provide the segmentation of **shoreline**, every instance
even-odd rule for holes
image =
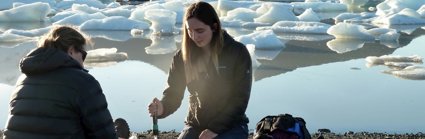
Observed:
[[[315,132],[310,132],[312,137],[312,139],[318,139],[321,135],[323,138],[321,139],[331,139],[335,138],[340,139],[356,139],[361,138],[365,139],[369,138],[378,139],[425,139],[425,133],[420,132],[416,133],[394,134],[385,133],[381,133],[373,132],[375,133],[365,132],[355,132],[349,131],[347,132],[342,134],[330,132],[323,132],[319,133]],[[160,132],[160,134],[157,138],[164,139],[174,139],[178,137],[179,133],[180,132],[170,131],[162,131],[164,132]],[[131,132],[132,136],[137,136],[137,139],[151,139],[155,137],[150,133],[153,131],[149,130],[148,131],[140,132]],[[0,139],[4,138],[3,137],[3,130],[0,130]],[[250,133],[248,139],[252,139],[253,137],[253,133]]]

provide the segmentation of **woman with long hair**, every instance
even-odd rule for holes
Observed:
[[[175,54],[168,76],[167,86],[163,93],[162,100],[154,98],[148,109],[150,114],[159,118],[165,118],[174,112],[180,107],[186,87],[190,93],[189,98],[189,111],[185,122],[185,126],[179,137],[181,139],[192,139],[196,138],[205,139],[215,138],[222,139],[248,138],[248,119],[245,114],[250,95],[252,80],[252,72],[250,55],[244,45],[236,41],[222,29],[219,18],[215,10],[209,3],[203,2],[198,2],[190,5],[185,12],[183,27],[183,34],[182,49]]]

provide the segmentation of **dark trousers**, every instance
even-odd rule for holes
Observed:
[[[234,127],[227,131],[215,137],[215,139],[247,139],[248,137],[248,128],[247,124],[243,124],[239,125],[235,125]],[[201,130],[188,125],[186,125],[180,134],[178,138],[179,139],[198,139],[200,134],[203,131]]]

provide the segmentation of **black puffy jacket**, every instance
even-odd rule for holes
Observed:
[[[66,53],[56,48],[37,48],[31,52],[21,60],[20,69],[24,73],[17,81],[16,88],[11,96],[9,118],[6,125],[5,135],[5,139],[83,139],[87,138],[94,139],[117,139],[111,115],[107,107],[106,99],[97,80],[92,76],[75,60]]]
[[[159,117],[163,118],[173,113],[180,107],[184,94],[185,88],[187,87],[190,94],[189,97],[190,104],[189,109],[189,113],[186,119],[186,123],[201,130],[208,129],[218,134],[220,134],[227,131],[235,125],[248,123],[249,121],[245,114],[250,95],[252,80],[252,65],[250,55],[246,47],[242,44],[234,40],[231,36],[224,32],[224,46],[221,53],[218,56],[219,65],[218,68],[218,75],[215,71],[214,65],[210,63],[207,73],[198,79],[187,84],[185,77],[184,65],[181,50],[174,57],[169,73],[167,84],[168,85],[164,92],[161,101],[164,106],[164,114]]]

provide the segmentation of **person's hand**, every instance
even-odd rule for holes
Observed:
[[[210,130],[206,129],[202,131],[199,137],[199,139],[211,139],[215,138],[218,134],[215,133]]]
[[[148,109],[149,112],[151,117],[153,117],[155,114],[155,116],[159,116],[163,114],[164,108],[163,110],[163,106],[161,102],[162,101],[160,101],[156,98],[154,98],[152,102],[149,104]]]

